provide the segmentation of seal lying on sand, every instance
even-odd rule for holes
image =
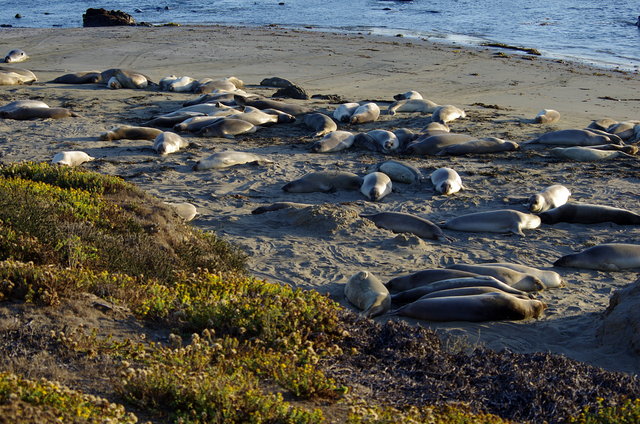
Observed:
[[[550,153],[554,156],[571,160],[584,162],[591,161],[596,161],[614,159],[622,157],[627,157],[631,158],[635,157],[622,151],[610,150],[603,150],[582,146],[573,146],[575,147],[562,148],[558,147],[550,150]]]
[[[529,198],[528,205],[529,211],[536,213],[544,212],[550,209],[552,209],[565,204],[571,195],[571,192],[565,187],[559,184],[555,184],[547,187],[539,193],[533,195]]]
[[[37,81],[36,75],[32,72],[28,70],[20,68],[5,66],[0,66],[0,85],[17,85],[30,84]]]
[[[454,169],[446,167],[436,169],[430,176],[430,179],[433,184],[436,191],[437,192],[444,195],[450,195],[464,189],[460,176]]]
[[[379,172],[372,172],[363,177],[362,184],[360,190],[366,197],[372,201],[378,201],[387,195],[392,192],[392,181],[386,174]]]
[[[537,300],[520,298],[507,293],[494,292],[476,295],[444,297],[421,299],[400,308],[392,312],[393,315],[405,316],[428,321],[466,321],[475,322],[505,320],[519,320],[540,317],[546,308],[546,304]]]
[[[23,50],[19,49],[13,49],[6,55],[4,59],[4,63],[14,63],[26,61],[29,57]]]
[[[189,143],[176,133],[170,132],[163,132],[154,139],[153,149],[161,155],[165,155],[179,151],[182,147],[187,147]]]
[[[326,134],[322,139],[315,142],[311,147],[311,151],[319,153],[336,152],[346,149],[352,146],[355,139],[355,135],[348,131],[337,130]]]
[[[574,203],[568,203],[558,207],[539,214],[541,221],[546,224],[554,224],[559,222],[563,222],[585,224],[594,224],[608,222],[612,222],[619,225],[640,225],[640,215],[624,209],[601,205]]]
[[[364,317],[374,317],[382,314],[388,311],[391,305],[391,298],[387,289],[378,278],[366,271],[361,271],[351,277],[346,284],[344,290],[345,297],[354,305],[363,311]]]
[[[51,163],[60,165],[64,165],[72,167],[77,166],[83,163],[94,160],[95,158],[82,151],[62,151],[64,152],[57,153],[52,159]]]
[[[377,227],[386,229],[396,233],[410,233],[422,238],[443,241],[449,241],[441,230],[437,225],[426,219],[411,214],[396,212],[381,212],[374,214],[360,214],[361,217],[369,219],[375,223]]]
[[[315,131],[314,136],[319,137],[337,131],[337,125],[333,119],[326,115],[321,113],[312,113],[304,116],[303,122],[306,126]]]
[[[217,152],[204,159],[198,161],[193,170],[201,171],[211,169],[222,169],[237,165],[250,163],[265,164],[273,163],[272,161],[262,156],[248,152],[232,151],[226,151],[222,152]]]
[[[575,254],[566,255],[555,261],[553,266],[581,268],[608,271],[618,271],[626,269],[640,268],[640,245],[632,244],[610,243],[597,245]]]
[[[545,287],[541,280],[535,276],[509,268],[497,265],[479,264],[455,264],[448,267],[449,268],[474,273],[480,275],[488,275],[493,277],[516,289],[528,292],[543,290]]]
[[[361,187],[363,179],[354,173],[338,171],[321,171],[307,174],[299,179],[293,181],[286,184],[282,189],[287,192],[296,193],[323,192],[332,192],[340,189],[347,190],[357,190]]]
[[[585,146],[607,144],[612,142],[611,138],[606,136],[597,134],[588,130],[574,129],[566,129],[557,131],[549,132],[535,139],[527,141],[521,144],[530,144],[534,143],[550,145]]]
[[[98,83],[102,82],[102,77],[100,71],[84,71],[80,72],[65,74],[58,77],[51,81],[52,83],[69,84],[81,84]]]
[[[479,275],[464,271],[449,269],[430,269],[426,270],[418,271],[411,274],[393,278],[385,284],[390,291],[404,291],[430,284],[437,281],[466,277],[475,277]]]
[[[558,111],[551,109],[544,109],[538,113],[534,119],[535,124],[536,123],[549,124],[557,122],[560,118],[560,114]]]
[[[444,223],[444,228],[460,231],[505,233],[512,232],[519,235],[524,236],[523,229],[534,229],[539,227],[541,223],[540,219],[537,215],[527,214],[514,210],[506,209],[504,210],[497,210],[467,214],[449,220]]]
[[[164,131],[154,128],[123,125],[115,128],[110,131],[101,134],[100,139],[105,141],[125,139],[134,140],[153,140]]]

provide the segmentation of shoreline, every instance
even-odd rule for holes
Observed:
[[[506,43],[500,40],[476,37],[463,34],[449,33],[422,32],[406,29],[366,26],[355,26],[351,29],[347,27],[329,27],[302,25],[280,24],[276,23],[261,25],[247,24],[176,22],[170,22],[157,23],[149,22],[152,26],[138,25],[132,27],[150,28],[173,27],[183,27],[187,28],[200,27],[237,27],[267,30],[271,28],[279,28],[296,31],[315,32],[356,36],[362,35],[395,39],[419,40],[447,47],[459,47],[469,49],[484,49],[483,43],[496,44],[502,44],[518,48],[508,50],[493,46],[487,46],[498,52],[502,51],[527,57],[528,53],[520,50],[536,50],[541,52],[541,59],[556,61],[567,62],[577,65],[582,65],[599,69],[638,75],[640,71],[640,65],[615,63],[590,57],[573,56],[569,54],[548,51],[538,45],[518,45]],[[0,27],[0,32],[4,29],[80,29],[84,26],[72,27],[53,26],[49,27],[29,27],[12,26],[8,27]]]
[[[70,107],[82,117],[52,121],[0,121],[2,161],[47,160],[60,150],[82,150],[99,159],[84,167],[106,174],[118,175],[167,201],[192,201],[201,212],[193,224],[199,228],[214,231],[248,251],[252,273],[270,281],[326,292],[346,307],[350,307],[341,296],[342,284],[358,270],[369,270],[384,281],[410,272],[464,262],[512,261],[547,269],[558,257],[596,243],[618,240],[629,242],[640,239],[640,229],[634,226],[560,224],[528,232],[526,237],[477,233],[450,233],[457,240],[448,245],[390,233],[358,217],[359,213],[389,210],[416,213],[437,222],[469,211],[523,207],[519,201],[555,182],[569,186],[576,201],[607,204],[637,211],[640,188],[637,158],[604,163],[572,163],[550,158],[544,148],[483,156],[402,158],[420,169],[425,178],[435,167],[450,166],[458,170],[469,189],[453,197],[437,196],[426,181],[416,186],[400,186],[380,203],[366,202],[359,192],[315,193],[300,196],[282,192],[282,185],[311,171],[338,169],[361,173],[386,157],[357,149],[327,155],[310,153],[311,132],[300,125],[278,125],[232,140],[184,136],[199,145],[161,158],[144,141],[124,140],[116,143],[97,140],[100,133],[122,124],[138,124],[160,113],[170,111],[197,95],[146,90],[110,90],[98,85],[76,86],[44,83],[66,72],[124,67],[146,73],[156,80],[171,74],[218,78],[232,75],[244,80],[249,92],[270,95],[276,90],[258,85],[262,78],[277,76],[293,80],[313,94],[337,94],[350,101],[373,99],[390,102],[394,94],[414,89],[435,102],[463,107],[469,117],[451,124],[452,130],[478,137],[493,136],[521,142],[553,129],[582,128],[594,119],[609,117],[620,121],[640,116],[640,101],[610,101],[606,98],[627,99],[640,88],[640,84],[633,76],[571,63],[512,55],[498,57],[488,49],[466,49],[392,37],[316,33],[273,27],[206,26],[202,27],[92,28],[21,30],[8,31],[0,46],[6,49],[20,39],[32,59],[17,66],[33,70],[42,82],[29,86],[0,87],[1,104],[23,98],[38,98],[53,106]],[[640,367],[638,356],[628,347],[598,342],[596,331],[612,292],[635,281],[635,272],[610,273],[559,268],[570,285],[538,294],[550,307],[542,320],[521,322],[420,324],[495,349],[507,348],[519,352],[550,351],[609,369],[638,374]],[[271,166],[242,166],[223,171],[192,172],[194,162],[226,148],[268,155],[275,163]],[[346,128],[355,132],[379,128],[422,128],[428,116],[413,114],[384,115],[375,123]],[[281,200],[314,204],[312,210],[251,215],[253,208]],[[543,108],[557,109],[563,115],[559,123],[546,126],[524,123]],[[337,105],[313,99],[307,103],[317,110],[330,111]]]

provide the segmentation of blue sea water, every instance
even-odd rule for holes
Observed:
[[[600,66],[611,67],[638,72],[640,68],[640,29],[634,25],[640,14],[640,2],[628,0],[536,0],[412,0],[408,1],[384,0],[167,0],[163,3],[146,0],[133,2],[109,0],[98,3],[90,1],[3,0],[0,10],[0,24],[22,27],[82,27],[82,13],[89,7],[100,7],[111,10],[122,10],[132,15],[137,21],[158,24],[173,22],[184,24],[226,24],[256,26],[275,24],[283,26],[343,32],[367,32],[386,35],[402,34],[406,37],[421,37],[429,40],[473,45],[485,42],[496,42],[538,49],[547,57],[581,61]]]

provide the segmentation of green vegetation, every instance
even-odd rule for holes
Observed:
[[[198,231],[182,222],[170,207],[120,179],[74,169],[43,164],[21,164],[0,167],[0,300],[20,301],[35,306],[54,308],[82,293],[91,293],[132,313],[138,320],[174,331],[164,342],[114,337],[99,329],[72,328],[51,330],[50,339],[36,346],[54,346],[64,361],[103,361],[115,370],[108,395],[123,405],[75,391],[46,380],[29,380],[8,372],[0,373],[0,422],[133,423],[139,419],[125,408],[143,411],[162,422],[195,423],[320,423],[329,421],[355,423],[508,423],[495,415],[476,413],[464,405],[396,408],[365,400],[323,373],[321,365],[346,356],[341,350],[348,331],[337,304],[319,293],[266,282],[247,276],[243,253],[213,234]],[[586,410],[572,421],[581,424],[638,422],[640,400],[612,408],[599,404],[594,412]]]
[[[619,405],[605,407],[603,404],[603,399],[598,399],[597,404],[593,407],[586,407],[580,415],[569,420],[570,423],[583,424],[635,424],[640,422],[640,399],[631,400],[627,399]]]

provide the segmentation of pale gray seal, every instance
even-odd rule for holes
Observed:
[[[337,125],[333,119],[326,115],[321,113],[311,113],[304,116],[303,122],[306,126],[315,131],[314,136],[318,137],[323,136],[332,132],[337,131]]]
[[[360,105],[359,103],[351,102],[339,105],[334,111],[333,114],[333,118],[339,122],[349,122],[350,118],[353,113]]]
[[[250,123],[256,126],[267,126],[272,125],[278,123],[278,116],[271,114],[266,113],[263,111],[254,107],[249,106],[245,106],[245,107],[242,113],[236,113],[227,115],[225,119],[240,119]]]
[[[354,173],[341,171],[321,171],[307,174],[299,179],[287,183],[282,189],[287,192],[296,193],[323,192],[332,192],[340,189],[345,190],[357,190],[361,188],[363,179]]]
[[[607,136],[597,134],[588,130],[576,129],[565,129],[546,133],[535,139],[527,141],[521,144],[530,144],[535,143],[551,145],[584,146],[606,144],[613,141]]]
[[[430,176],[430,179],[433,184],[436,191],[440,194],[447,195],[453,194],[465,188],[458,173],[454,169],[446,167],[436,169]]]
[[[173,128],[175,131],[182,132],[197,133],[204,128],[215,123],[224,117],[230,115],[221,115],[223,116],[215,115],[213,116],[205,115],[188,118],[181,122],[174,125]]]
[[[594,246],[575,254],[564,255],[555,262],[553,266],[592,269],[606,271],[618,271],[626,269],[640,268],[640,245],[633,244],[613,243],[607,243]]]
[[[428,269],[393,278],[385,284],[390,291],[405,291],[430,284],[437,281],[447,280],[456,278],[471,277],[476,277],[479,275],[464,271],[449,269]]]
[[[109,88],[116,89],[124,88],[133,89],[142,89],[148,87],[150,80],[145,75],[134,71],[123,69],[115,68],[101,72],[101,80],[106,83]]]
[[[31,84],[37,81],[36,75],[32,72],[28,70],[20,68],[5,66],[0,66],[0,85],[16,85]]]
[[[392,312],[393,315],[399,315],[429,321],[466,321],[475,322],[505,320],[520,320],[540,317],[547,305],[539,300],[529,299],[524,299],[505,293],[487,293],[477,295],[457,296],[421,299],[400,308]]]
[[[125,139],[134,140],[155,140],[156,137],[163,132],[162,130],[149,127],[144,127],[123,125],[115,128],[110,131],[101,134],[100,139],[105,141]]]
[[[441,106],[437,106],[433,111],[431,118],[433,122],[437,122],[443,124],[445,124],[459,118],[465,118],[466,114],[464,110],[452,105],[443,105]]]
[[[408,233],[413,234],[421,238],[448,242],[449,240],[437,225],[428,220],[412,214],[396,212],[381,212],[373,214],[360,214],[361,217],[366,218],[374,222],[377,227],[389,230],[395,233]]]
[[[222,169],[238,165],[250,163],[256,163],[260,165],[273,163],[274,162],[262,156],[248,152],[232,151],[226,151],[222,152],[217,152],[202,160],[198,161],[194,167],[194,170],[201,171],[211,169]]]
[[[616,121],[610,118],[604,118],[596,120],[595,120],[590,123],[587,128],[588,129],[596,129],[600,130],[605,131],[610,127],[613,125],[618,123],[618,121]]]
[[[459,231],[504,233],[511,232],[519,235],[524,236],[523,229],[534,229],[539,227],[542,221],[537,215],[527,214],[515,210],[505,209],[503,210],[496,210],[467,214],[454,218],[450,219],[444,223],[444,228]]]
[[[23,50],[19,49],[13,49],[6,55],[4,59],[4,63],[14,63],[26,61],[29,57]]]
[[[244,106],[252,106],[261,109],[274,109],[296,116],[314,112],[312,108],[300,105],[271,100],[261,97],[252,97],[236,94],[234,97],[235,102],[239,105]]]
[[[540,192],[530,197],[528,203],[528,210],[534,213],[540,213],[557,207],[566,204],[571,194],[570,190],[564,186],[559,184],[555,184],[547,187]]]
[[[628,157],[632,158],[635,157],[622,151],[612,150],[604,150],[596,149],[584,146],[574,146],[565,148],[557,147],[550,150],[551,155],[562,158],[583,162],[607,160],[623,157]]]
[[[359,147],[365,148],[369,150],[379,152],[384,154],[388,154],[392,152],[397,151],[400,145],[398,138],[393,132],[379,129],[358,134],[354,140],[354,144]]]
[[[560,118],[560,114],[558,111],[551,109],[543,109],[538,113],[534,119],[535,124],[536,123],[549,124],[557,122]]]
[[[194,219],[197,214],[197,208],[193,204],[186,202],[163,202],[172,207],[181,218],[188,222]]]
[[[404,100],[399,100],[390,105],[387,110],[387,115],[394,115],[398,112],[407,112],[405,113],[419,112],[423,114],[433,113],[439,105],[429,100],[423,99],[406,99]]]
[[[337,130],[325,135],[322,139],[313,143],[311,147],[311,151],[319,153],[334,152],[340,151],[348,148],[353,145],[355,138],[354,134],[348,131]]]
[[[520,264],[500,262],[501,263],[482,263],[476,265],[485,266],[498,266],[511,269],[534,276],[540,279],[545,288],[556,288],[564,286],[564,281],[560,275],[553,271],[544,270]]]
[[[608,206],[578,203],[568,203],[561,206],[551,209],[539,214],[542,223],[549,224],[554,224],[559,222],[563,222],[585,224],[595,224],[607,222],[611,222],[620,225],[640,225],[640,215],[628,210]]]
[[[359,124],[373,122],[379,118],[380,114],[380,110],[378,104],[371,102],[369,102],[364,104],[357,107],[354,111],[350,118],[349,122],[352,124]]]
[[[187,147],[189,143],[185,140],[179,135],[175,133],[171,132],[163,132],[157,136],[154,140],[153,148],[158,154],[165,155],[179,151],[182,147]]]
[[[60,165],[64,165],[72,167],[77,166],[83,163],[94,160],[95,158],[82,151],[62,151],[64,152],[57,153],[52,159],[51,163]]]
[[[518,290],[529,292],[543,290],[545,287],[541,280],[536,276],[515,270],[511,268],[485,264],[455,264],[447,267],[447,268],[470,272],[481,275],[488,275],[493,277]]]
[[[0,118],[9,119],[20,120],[43,119],[59,119],[71,117],[79,117],[80,115],[66,108],[22,107],[8,111],[0,111]]]
[[[398,182],[406,184],[413,184],[418,183],[421,179],[421,172],[413,166],[405,162],[393,160],[389,160],[375,165],[367,170],[370,172],[378,171],[387,175],[394,182]]]
[[[201,129],[196,133],[200,136],[209,137],[216,137],[233,138],[237,135],[256,132],[259,128],[251,123],[240,119],[233,119],[224,117]]]
[[[378,201],[387,195],[392,192],[392,181],[387,175],[381,172],[373,172],[364,176],[362,180],[362,184],[360,188],[361,193],[363,194],[372,201]]]
[[[399,100],[418,99],[422,99],[423,97],[420,93],[414,90],[413,90],[403,93],[397,94],[393,96],[394,100]]]
[[[360,309],[365,317],[371,318],[382,314],[388,311],[391,305],[391,299],[387,288],[383,285],[379,279],[369,272],[365,271],[360,271],[349,279],[344,288],[344,293],[348,301]]]
[[[293,202],[276,202],[269,205],[261,206],[251,211],[252,214],[261,214],[269,212],[276,211],[284,209],[299,209],[309,207],[313,205]]]
[[[451,145],[445,147],[436,154],[438,156],[447,155],[451,155],[455,156],[469,154],[479,154],[503,152],[516,150],[520,147],[516,142],[507,140],[500,139],[495,137],[487,137]]]

